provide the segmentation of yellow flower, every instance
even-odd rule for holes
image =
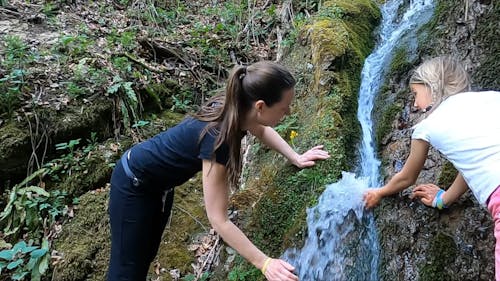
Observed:
[[[298,133],[294,130],[292,130],[290,134],[290,140],[293,141],[295,137],[299,136],[298,135]]]

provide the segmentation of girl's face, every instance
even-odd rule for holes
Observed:
[[[410,86],[411,90],[414,95],[414,106],[417,108],[422,111],[426,109],[431,105],[432,101],[431,92],[429,87],[424,84],[410,84]]]
[[[292,88],[283,92],[281,101],[276,103],[271,106],[267,106],[263,101],[259,101],[255,104],[257,111],[257,122],[263,125],[273,127],[277,125],[285,116],[290,114],[290,106],[292,102],[294,94],[294,89]]]

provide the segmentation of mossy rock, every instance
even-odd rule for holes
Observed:
[[[456,257],[458,252],[457,246],[454,240],[450,235],[441,232],[432,238],[430,245],[428,259],[420,270],[420,281],[429,281],[440,280],[447,281],[456,280],[455,276],[452,275],[446,271],[447,265],[452,264]]]
[[[108,190],[104,192],[89,192],[80,197],[79,209],[75,210],[75,217],[69,222],[64,224],[61,236],[53,242],[52,248],[62,255],[63,261],[54,266],[53,271],[53,280],[69,281],[84,280],[101,281],[106,279],[110,249],[110,237],[109,218],[107,214],[107,208],[109,195]]]
[[[13,175],[21,175],[26,173],[26,164],[31,151],[31,147],[29,133],[22,129],[16,124],[13,121],[0,128],[0,191],[3,191],[5,181],[11,180],[10,186],[13,186],[17,181],[11,177]]]
[[[66,176],[62,182],[51,189],[59,190],[63,190],[67,192],[68,196],[72,197],[76,197],[87,192],[88,191],[104,187],[111,177],[112,169],[112,162],[108,162],[102,155],[91,155],[89,159],[83,159],[84,163],[78,170],[73,172],[70,176]],[[118,154],[113,159],[118,158]]]
[[[2,152],[0,159],[0,183],[10,180],[16,182],[25,177],[28,163],[33,151],[29,129],[31,123],[35,145],[37,145],[36,140],[44,138],[42,131],[46,133],[49,141],[45,155],[48,159],[55,156],[55,144],[60,143],[79,138],[85,139],[90,137],[90,132],[97,132],[100,138],[107,138],[112,136],[112,130],[111,117],[112,104],[108,101],[100,100],[90,104],[85,104],[76,106],[69,106],[63,113],[50,108],[42,108],[35,110],[36,118],[34,114],[29,115],[30,121],[29,125],[26,121],[18,122],[11,122],[1,127],[0,132],[2,136],[2,141],[0,145],[0,152]],[[39,160],[44,154],[44,145],[37,148],[36,153]]]
[[[447,189],[454,181],[458,173],[458,172],[451,162],[447,161],[446,161],[442,167],[441,170],[437,183],[441,188]]]

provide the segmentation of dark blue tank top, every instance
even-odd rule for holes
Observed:
[[[179,124],[143,142],[137,144],[132,147],[130,154],[129,165],[134,174],[143,181],[158,185],[162,188],[168,188],[177,186],[185,182],[202,169],[202,159],[213,160],[225,166],[229,156],[229,148],[225,142],[214,152],[214,144],[217,137],[215,130],[208,131],[200,141],[200,134],[208,123],[191,117],[187,117]]]

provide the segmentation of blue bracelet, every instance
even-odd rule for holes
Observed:
[[[437,209],[441,210],[448,207],[444,204],[442,197],[445,192],[445,191],[441,189],[440,189],[436,195],[432,203],[432,206],[435,208],[439,208]]]

